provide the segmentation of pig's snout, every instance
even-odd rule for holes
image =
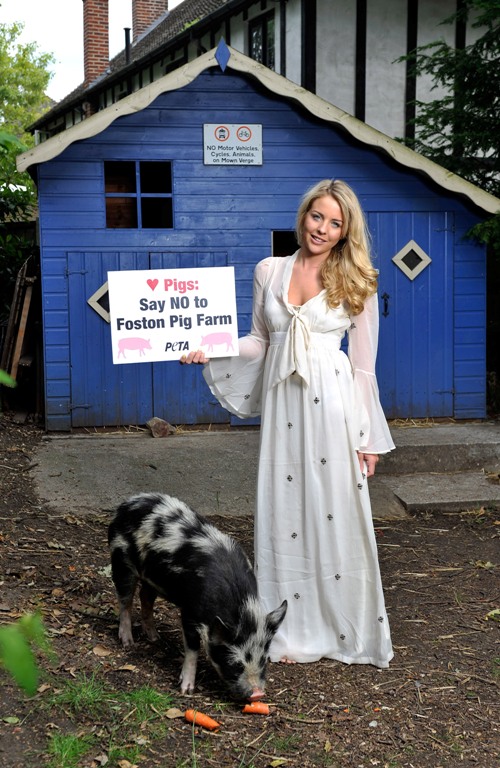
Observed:
[[[249,701],[253,702],[261,700],[264,696],[264,692],[261,688],[257,688],[252,691],[252,693],[249,697]]]

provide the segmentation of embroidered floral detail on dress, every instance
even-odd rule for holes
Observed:
[[[350,326],[350,330],[352,330],[356,328],[356,325],[353,321]]]
[[[320,402],[319,398],[316,397],[314,400],[314,403],[317,404]]]
[[[322,457],[321,462],[324,466],[326,464],[326,460],[327,459],[323,458]]]
[[[341,641],[345,640],[345,636],[346,635],[342,634],[338,637],[340,637],[340,640],[343,640]]]
[[[360,489],[360,491],[363,487],[364,486],[360,483],[357,484],[358,489]]]
[[[231,373],[227,373],[225,377],[227,379],[231,378],[232,374]]]
[[[335,369],[335,373],[338,377],[340,373],[341,372],[337,369]]]
[[[292,540],[293,539],[297,538],[298,534],[295,532],[294,531],[291,535]]]
[[[295,593],[294,596],[295,599],[300,599],[300,595],[299,593]]]
[[[287,479],[290,483],[293,479],[294,478],[290,475],[289,476],[288,474]]]
[[[250,399],[250,395],[249,394],[245,394],[244,397],[245,401],[246,400]]]
[[[362,473],[362,476],[365,481],[366,478],[366,474],[364,473]]]
[[[381,623],[383,623],[384,619],[381,615],[379,618],[378,616],[378,621]]]
[[[363,430],[360,430],[360,437],[363,437],[364,435],[364,434]]]
[[[340,580],[341,577],[340,574],[335,574],[335,578],[337,581]]]
[[[332,514],[328,514],[327,518],[329,521],[333,520],[333,516]]]
[[[287,425],[290,430],[293,426],[294,425],[290,422],[289,421]]]

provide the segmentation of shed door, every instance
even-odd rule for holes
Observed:
[[[202,377],[199,366],[181,366],[175,362],[137,363],[114,365],[112,359],[110,325],[86,302],[106,283],[108,271],[184,267],[227,266],[226,252],[190,253],[106,252],[68,252],[69,305],[71,372],[71,401],[72,427],[144,424],[154,415],[176,424],[203,423],[221,423],[229,421],[229,414],[220,407],[211,394]],[[106,294],[101,302],[106,308]]]
[[[453,412],[453,213],[374,213],[368,216],[376,264],[380,271],[379,290],[380,328],[377,374],[383,407],[388,418],[452,417]]]

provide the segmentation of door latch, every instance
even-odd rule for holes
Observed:
[[[390,295],[385,292],[384,293],[381,297],[384,303],[383,304],[383,308],[382,315],[386,318],[389,314],[389,303]]]

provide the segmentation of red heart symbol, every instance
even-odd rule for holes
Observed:
[[[158,279],[148,279],[147,282],[148,286],[154,291],[159,282]]]

